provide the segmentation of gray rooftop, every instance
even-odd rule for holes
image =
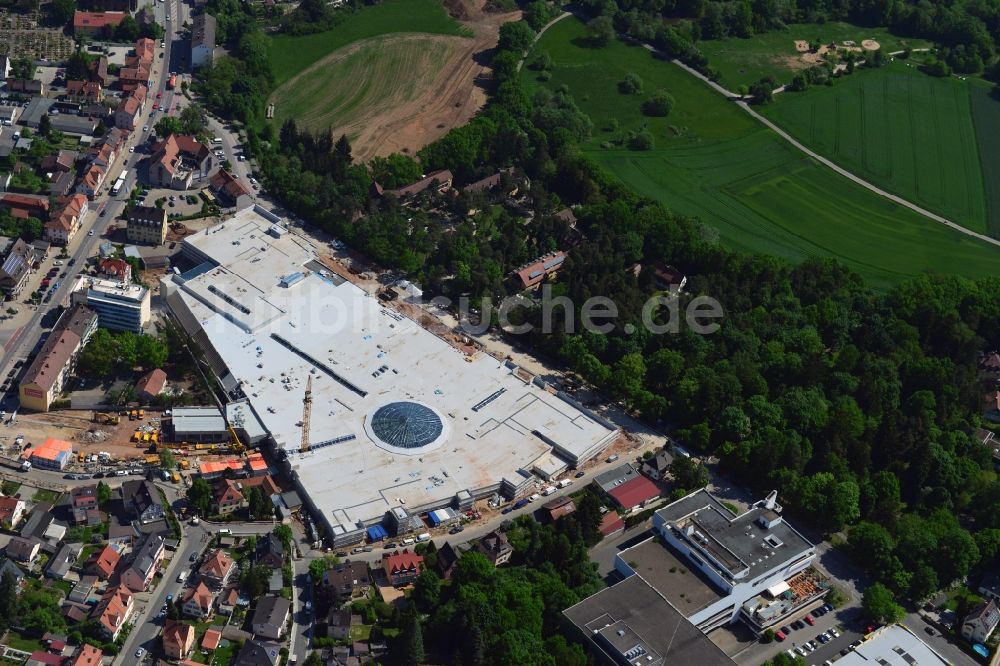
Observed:
[[[632,576],[617,584],[603,590],[562,612],[592,643],[591,648],[611,663],[662,666],[677,664],[695,664],[699,666],[730,665],[734,662],[675,608],[638,576]]]
[[[700,490],[672,503],[656,512],[657,517],[667,523],[679,537],[693,543],[712,557],[726,570],[720,573],[732,578],[744,572],[746,576],[753,578],[791,559],[797,554],[811,550],[814,546],[779,516],[780,507],[768,508],[762,503],[758,503],[745,512],[737,516],[705,490]],[[776,519],[769,528],[758,521],[762,516]]]
[[[884,666],[944,666],[950,663],[938,654],[915,634],[902,625],[888,625],[877,630],[859,646],[836,662],[841,666],[869,666],[873,664]]]
[[[656,591],[670,601],[680,612],[689,617],[722,597],[711,583],[684,558],[678,556],[656,538],[651,538],[620,553],[621,558]]]
[[[599,474],[595,477],[593,482],[606,492],[638,476],[638,472],[631,463],[626,463],[615,468]]]
[[[176,436],[181,437],[185,433],[219,432],[226,430],[226,423],[219,409],[206,407],[195,407],[191,408],[179,408],[174,410],[171,419]]]

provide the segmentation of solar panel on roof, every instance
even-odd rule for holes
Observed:
[[[529,273],[529,279],[533,279],[542,275],[543,275],[544,271],[540,270],[536,270]]]
[[[548,261],[543,264],[543,267],[547,270],[559,265],[564,261],[564,257],[561,256],[554,259]]]

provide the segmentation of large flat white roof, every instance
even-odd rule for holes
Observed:
[[[885,666],[912,666],[916,664],[923,666],[945,666],[950,664],[908,628],[898,624],[892,624],[878,629],[866,638],[863,643],[836,662],[844,666],[869,666],[876,663]]]
[[[187,256],[216,265],[165,279],[166,288],[177,292],[167,301],[189,321],[195,321],[238,383],[279,448],[285,449],[305,491],[333,525],[375,520],[396,505],[412,510],[449,501],[458,491],[495,488],[505,476],[511,478],[556,447],[564,457],[583,459],[597,454],[615,438],[617,430],[549,391],[518,376],[513,368],[485,354],[468,356],[349,282],[340,282],[306,268],[318,251],[306,238],[290,232],[275,238],[265,233],[272,223],[247,208],[231,221],[187,238]],[[319,447],[301,455],[303,404],[308,377],[312,378],[310,445]],[[409,451],[378,438],[418,439],[426,424],[433,442]],[[306,275],[289,286],[282,286],[282,277],[299,271]]]

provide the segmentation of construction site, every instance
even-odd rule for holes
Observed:
[[[357,274],[329,258],[325,247],[283,226],[274,215],[255,207],[246,209],[222,224],[189,236],[182,242],[183,267],[161,281],[160,292],[174,317],[199,348],[229,400],[245,405],[238,413],[240,438],[249,443],[268,437],[280,457],[287,458],[290,476],[308,507],[336,542],[351,539],[395,509],[412,515],[458,503],[459,507],[499,494],[512,498],[534,490],[537,479],[547,479],[592,460],[621,439],[620,429],[508,360],[491,357],[408,302],[405,291],[387,299],[379,289],[359,288]],[[194,441],[195,432],[177,440]]]

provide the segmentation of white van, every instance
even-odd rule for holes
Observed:
[[[212,142],[214,145],[218,145],[222,144],[222,139],[217,137],[213,139]]]
[[[422,533],[417,536],[417,541],[420,542],[424,542],[428,541],[432,538],[431,537],[430,533]]]
[[[557,489],[553,486],[549,486],[545,488],[544,489],[542,493],[545,496],[549,496],[555,493]]]
[[[415,543],[415,539],[411,538],[406,538],[401,541],[401,544],[405,546],[411,545]]]
[[[226,528],[222,528],[217,531],[218,536],[219,535],[231,535],[232,533],[231,529]]]
[[[176,579],[178,583],[183,583],[187,577],[189,571],[185,570],[179,573]]]

